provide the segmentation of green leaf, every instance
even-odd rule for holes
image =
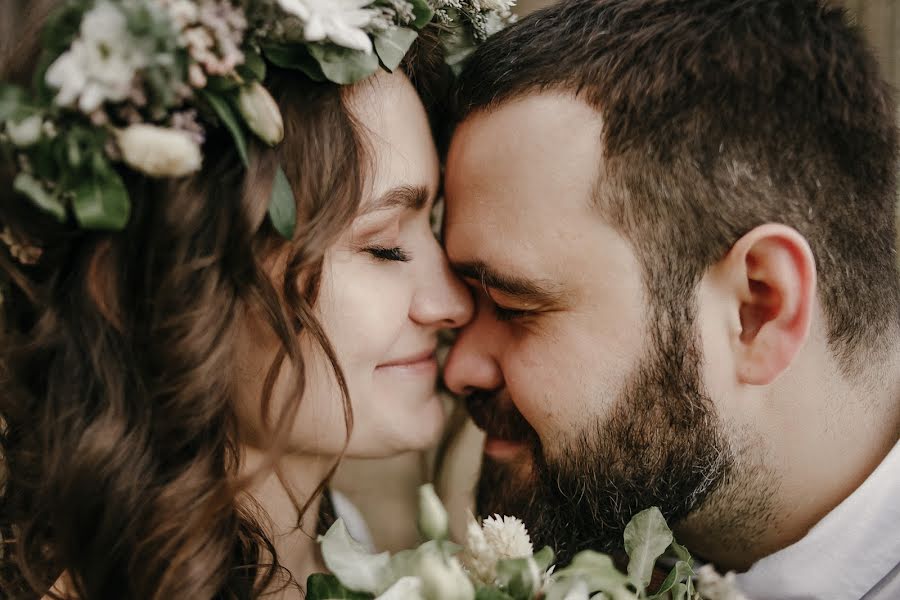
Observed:
[[[691,589],[690,584],[686,585],[683,583],[677,583],[672,587],[671,592],[671,600],[689,600],[691,593]]]
[[[625,591],[628,580],[626,576],[617,570],[609,556],[592,551],[584,551],[577,554],[570,565],[554,574],[554,580],[580,579],[586,582],[590,592],[600,591],[615,594]]]
[[[370,554],[355,540],[350,536],[342,519],[338,519],[319,540],[325,564],[344,586],[355,591],[374,593],[385,587],[385,582],[390,576],[389,553]]]
[[[624,534],[625,549],[630,559],[628,567],[628,575],[633,585],[639,590],[645,590],[651,580],[652,574],[656,561],[674,541],[672,533],[658,508],[653,507],[636,514],[626,527]]]
[[[129,220],[131,206],[127,190],[120,176],[99,155],[95,155],[94,165],[82,175],[74,190],[73,210],[80,226],[87,229],[110,230],[122,230]]]
[[[46,191],[39,181],[35,179],[32,175],[23,172],[18,174],[14,180],[13,185],[13,189],[29,198],[37,207],[51,215],[60,222],[65,221],[66,215],[66,209],[60,198],[57,194]]]
[[[526,558],[508,559],[497,561],[497,583],[515,600],[529,600],[540,587],[543,573],[532,556]]]
[[[693,567],[694,561],[689,551],[674,540],[673,541],[667,552],[671,555],[675,556],[678,559],[687,563],[691,567]]]
[[[532,556],[537,564],[539,569],[544,573],[552,565],[555,558],[555,554],[553,550],[550,546],[546,546]]]
[[[292,240],[296,224],[296,207],[295,198],[290,184],[282,168],[279,166],[275,175],[268,211],[272,223],[276,230],[287,240]]]
[[[687,562],[683,561],[678,561],[668,575],[659,588],[650,600],[664,600],[668,598],[667,593],[674,588],[675,584],[686,584],[694,574],[693,570]]]
[[[309,576],[307,580],[307,587],[306,600],[369,600],[373,598],[372,594],[356,592],[346,589],[334,575],[320,573],[316,573]]]
[[[249,79],[263,81],[266,75],[266,64],[260,53],[252,50],[245,51],[245,59],[243,64],[237,68],[238,73],[242,75],[245,79]]]
[[[304,45],[299,44],[291,45],[272,44],[264,47],[263,52],[266,58],[273,64],[281,68],[299,70],[312,80],[318,82],[325,82],[326,78],[317,60],[312,57]]]
[[[406,28],[396,28],[384,32],[378,35],[375,39],[374,46],[379,58],[384,66],[388,71],[393,72],[400,64],[411,46],[418,36],[416,31]]]
[[[249,165],[246,141],[243,129],[236,113],[227,99],[220,95],[210,92],[201,90],[199,93],[207,102],[229,131],[233,138],[240,156],[245,166]]]
[[[476,593],[475,600],[514,600],[514,598],[505,592],[493,587],[482,587]]]
[[[39,112],[38,108],[29,102],[29,99],[23,89],[14,85],[0,83],[0,128],[4,122],[9,120],[18,122],[30,116]]]
[[[416,29],[421,29],[431,21],[434,15],[434,11],[427,0],[409,0],[413,7],[414,20],[412,24]]]
[[[367,53],[330,44],[313,44],[308,46],[309,53],[318,63],[324,76],[330,81],[343,85],[351,84],[366,78],[376,72],[379,66],[379,59],[375,52]]]

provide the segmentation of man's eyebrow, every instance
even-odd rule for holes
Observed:
[[[493,289],[505,295],[536,303],[551,304],[558,302],[561,294],[550,286],[527,278],[501,274],[484,262],[476,260],[467,262],[453,263],[453,269],[461,277],[480,282],[483,287]]]
[[[398,186],[384,193],[367,206],[364,207],[363,213],[366,214],[373,212],[397,208],[407,209],[417,211],[422,209],[427,205],[430,195],[428,189],[424,186]]]

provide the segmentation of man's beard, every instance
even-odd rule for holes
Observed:
[[[498,462],[485,455],[477,491],[477,509],[480,515],[503,514],[517,516],[525,522],[536,549],[548,544],[555,549],[560,565],[569,562],[575,553],[586,548],[613,554],[622,550],[625,525],[637,512],[655,505],[672,524],[700,507],[713,491],[720,487],[735,464],[712,402],[704,389],[700,372],[701,357],[690,323],[673,321],[669,314],[668,328],[658,325],[650,354],[637,368],[613,406],[611,413],[597,418],[580,430],[561,435],[552,456],[548,456],[536,433],[515,408],[499,409],[493,393],[474,393],[469,399],[469,408],[475,423],[494,437],[524,442],[530,450],[530,460],[523,463]]]

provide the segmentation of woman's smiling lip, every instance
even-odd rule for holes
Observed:
[[[436,365],[435,348],[430,349],[402,358],[379,364],[376,368],[410,368],[414,369],[425,368],[429,368]]]

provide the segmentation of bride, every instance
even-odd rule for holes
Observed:
[[[135,598],[254,598],[266,592],[300,598],[307,574],[323,570],[314,540],[333,508],[326,486],[341,457],[380,457],[433,445],[443,425],[442,405],[435,393],[438,330],[462,326],[472,315],[471,298],[450,272],[429,220],[441,174],[431,133],[446,83],[442,35],[469,41],[486,36],[485,23],[503,15],[463,1],[457,11],[440,2],[157,0],[75,0],[42,25],[41,47],[20,47],[0,72],[0,123],[4,123],[0,175],[0,282],[6,281],[0,313],[0,453],[6,476],[0,489],[1,587],[6,597]]]

